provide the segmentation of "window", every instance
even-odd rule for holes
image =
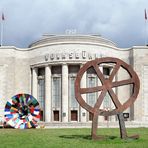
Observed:
[[[107,76],[111,75],[110,74],[110,67],[103,67],[103,74]]]
[[[97,98],[97,93],[88,93],[87,96],[87,102],[90,106],[94,106],[96,102]],[[87,86],[88,88],[95,87],[97,83],[97,78],[95,77],[87,77]]]
[[[39,68],[38,71],[38,76],[45,76],[45,68],[41,67],[43,68]]]
[[[78,103],[76,99],[75,98],[75,91],[74,87],[75,79],[77,78],[73,77],[70,77],[69,79],[70,83],[69,81],[70,85],[70,91],[69,89],[70,93],[69,91],[70,96],[69,94],[70,100],[70,107],[73,108],[77,108],[78,107]]]
[[[53,112],[52,117],[53,121],[59,121],[61,120],[60,115],[61,117],[61,109],[62,93],[62,89],[61,82],[62,84],[61,80],[62,82],[61,76],[62,72],[62,68],[59,64],[58,66],[53,66],[51,67],[52,79],[52,110]]]
[[[61,74],[62,72],[62,67],[60,66],[52,66],[51,69],[51,71],[53,75],[56,74]]]
[[[39,101],[41,111],[40,112],[41,117],[40,120],[43,121],[44,121],[44,116],[45,102],[45,78],[44,80],[45,72],[45,68],[44,67],[42,68],[38,68],[38,103]]]
[[[98,86],[98,80],[96,72],[93,67],[90,67],[87,71],[87,88],[90,88]],[[87,104],[88,104],[93,107],[94,107],[95,104],[98,98],[98,93],[96,92],[92,93],[88,93],[86,96],[86,98]],[[92,121],[93,118],[93,114],[92,113],[88,113],[88,120],[91,121]]]
[[[44,109],[45,99],[45,80],[43,79],[38,79],[38,99],[40,106],[41,109]]]
[[[109,111],[112,110],[111,104],[112,102],[109,94],[107,92],[105,98],[104,96],[103,104],[103,108],[105,111]],[[110,116],[104,116],[104,120],[107,121],[112,120],[108,117]]]
[[[74,89],[75,85],[75,82],[76,76],[80,68],[80,66],[78,65],[70,65],[68,66],[69,80],[69,108],[71,116],[70,119],[72,121],[78,121],[79,103],[78,105],[78,103],[75,97],[75,87]]]
[[[111,99],[108,93],[107,93],[105,97],[104,96],[103,105],[104,109],[109,109],[111,106]]]
[[[87,74],[95,74],[96,76],[96,72],[94,68],[92,67],[90,67],[89,69],[88,67]]]
[[[56,108],[60,108],[61,106],[61,77],[53,77],[52,80],[52,107]]]
[[[80,68],[80,66],[78,65],[69,65],[68,68],[68,73],[73,74],[77,74]]]

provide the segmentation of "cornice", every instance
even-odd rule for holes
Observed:
[[[47,36],[35,42],[28,46],[30,47],[28,48],[33,47],[45,44],[56,43],[62,42],[65,43],[71,42],[76,43],[82,42],[86,43],[89,42],[94,43],[98,43],[110,45],[116,47],[116,44],[109,40],[99,36],[93,35],[54,35],[50,36],[51,35]]]

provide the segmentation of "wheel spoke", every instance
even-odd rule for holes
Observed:
[[[93,66],[96,72],[98,77],[102,83],[103,84],[105,80],[103,73],[101,72],[97,64],[93,64]]]
[[[81,88],[80,91],[81,94],[91,93],[96,92],[103,90],[103,86],[96,86],[98,87],[85,88]]]
[[[111,81],[115,78],[114,77],[119,69],[121,65],[119,63],[114,66],[116,67],[114,67],[112,72],[109,78],[110,81],[113,82]]]
[[[132,79],[123,80],[114,82],[112,82],[112,87],[116,87],[126,85],[133,84],[134,83],[134,79],[130,78]]]
[[[107,90],[103,90],[98,98],[96,103],[94,107],[95,110],[98,111],[99,111],[99,109],[102,103],[107,92]]]
[[[116,95],[112,89],[110,88],[108,91],[114,104],[116,108],[120,108],[122,105],[118,99],[117,95]]]

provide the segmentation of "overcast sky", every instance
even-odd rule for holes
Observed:
[[[144,13],[144,9],[146,8],[148,14],[148,0],[0,0],[0,10],[1,14],[4,13],[5,19],[3,22],[4,27],[3,44],[6,45],[13,45],[17,47],[26,47],[33,42],[41,38],[43,34],[65,34],[66,29],[76,29],[78,34],[98,34],[106,38],[111,40],[116,43],[118,47],[131,47],[135,45],[144,45],[145,43],[146,29]],[[148,26],[148,19],[147,24]]]

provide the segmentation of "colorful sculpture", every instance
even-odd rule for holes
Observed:
[[[33,128],[37,127],[37,123],[40,119],[40,110],[38,101],[32,96],[28,94],[18,94],[14,96],[8,101],[7,102],[5,106],[5,117],[6,123],[10,125],[12,127],[22,129]]]

